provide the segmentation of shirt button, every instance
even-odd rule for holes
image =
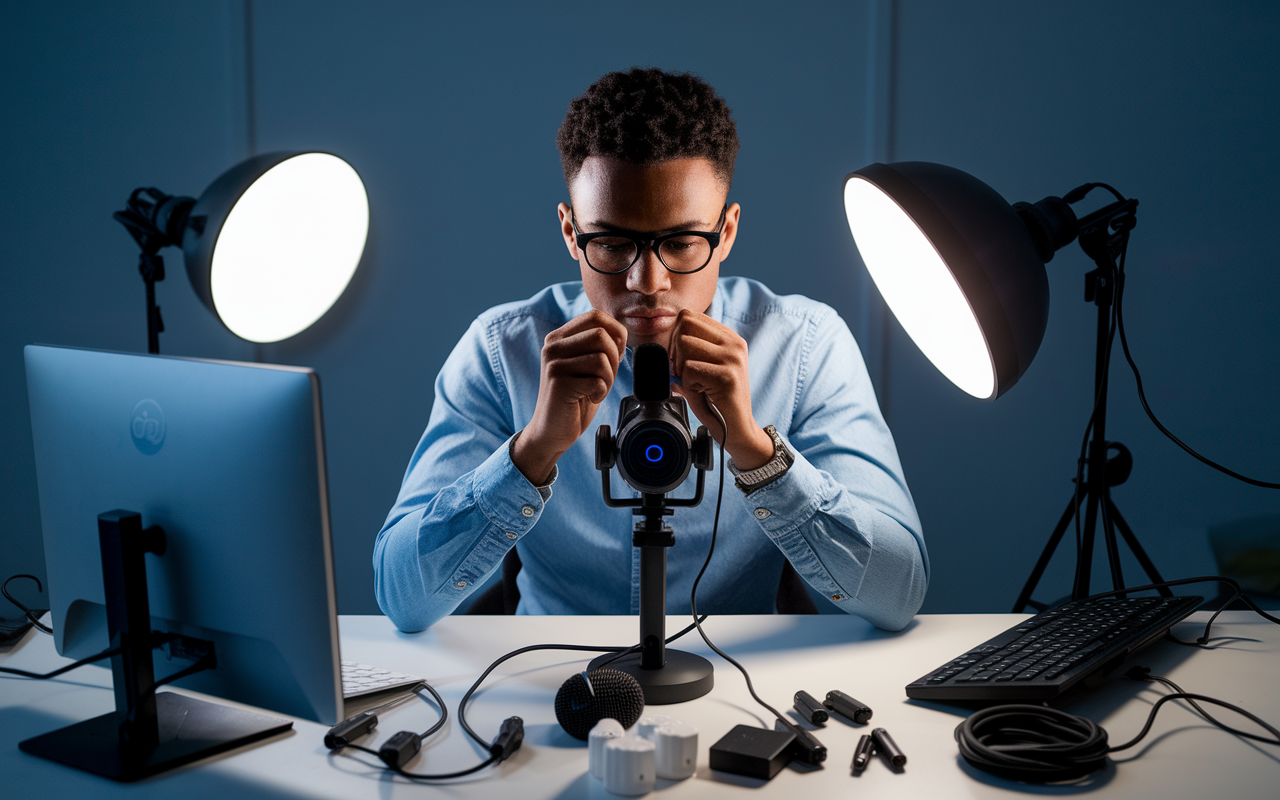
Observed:
[[[755,509],[753,513],[756,518],[762,520],[770,516],[771,516],[771,512],[765,508],[761,507]]]
[[[844,597],[840,594],[835,594],[831,596],[831,600],[834,601],[838,602],[842,600],[843,598]]]
[[[528,518],[534,516],[537,510],[531,505],[526,504],[521,508],[521,512],[524,517]]]
[[[513,532],[507,532],[506,537],[511,540],[515,540],[517,538],[517,534]]]
[[[469,584],[464,580],[460,580],[454,584],[456,589],[463,589]]]

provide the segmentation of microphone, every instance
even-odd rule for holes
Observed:
[[[617,720],[625,730],[635,724],[644,710],[644,693],[639,683],[633,676],[615,669],[601,668],[575,674],[563,683],[557,693],[554,706],[558,722],[567,733],[577,739],[586,741],[592,728],[602,719],[611,718]]]
[[[634,352],[634,365],[633,394],[638,401],[644,402],[667,401],[670,397],[670,370],[668,353],[663,346],[655,343],[646,343],[638,346]]]

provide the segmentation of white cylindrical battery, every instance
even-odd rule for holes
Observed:
[[[655,770],[658,777],[670,780],[682,780],[690,777],[695,773],[698,743],[698,733],[694,725],[673,720],[660,726],[654,731],[655,757]]]
[[[606,740],[604,752],[604,788],[614,794],[633,796],[643,795],[654,789],[656,781],[655,746],[653,742],[634,735],[627,735],[620,738]]]
[[[624,736],[625,730],[617,720],[610,718],[603,718],[591,730],[588,735],[589,751],[589,772],[592,777],[598,780],[604,780],[605,746],[607,741]]]

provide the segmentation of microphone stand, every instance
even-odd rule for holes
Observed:
[[[606,505],[613,507],[632,507],[636,518],[633,529],[633,546],[640,548],[640,601],[639,605],[640,651],[619,657],[612,653],[598,657],[590,663],[589,670],[604,666],[631,674],[643,688],[646,705],[664,705],[688,701],[709,693],[714,684],[712,663],[702,656],[665,647],[666,550],[675,544],[674,530],[663,518],[674,514],[673,507],[689,507],[698,505],[704,496],[705,466],[698,463],[695,496],[688,499],[669,498],[663,494],[643,493],[641,499],[611,497],[609,472],[613,462],[608,458],[603,466],[598,457],[598,466],[601,470],[603,494]],[[601,426],[597,443],[599,453],[601,433],[606,439],[609,435],[608,426]]]

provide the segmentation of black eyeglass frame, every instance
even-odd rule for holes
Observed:
[[[727,202],[722,210],[715,230],[710,232],[704,231],[686,230],[653,236],[644,233],[622,229],[583,233],[577,226],[573,208],[570,205],[571,223],[575,232],[575,240],[590,268],[600,274],[613,275],[622,274],[626,272],[639,261],[646,248],[652,247],[660,262],[671,273],[684,275],[693,274],[705,268],[709,263],[720,242],[722,231],[727,215]],[[693,270],[677,270],[667,265],[661,254],[661,246],[664,241],[683,236],[696,236],[705,239],[711,246],[706,262]],[[593,240],[604,237],[615,237],[629,239],[637,248],[632,262],[622,269],[610,271],[600,269],[591,264],[587,252],[586,245]]]

